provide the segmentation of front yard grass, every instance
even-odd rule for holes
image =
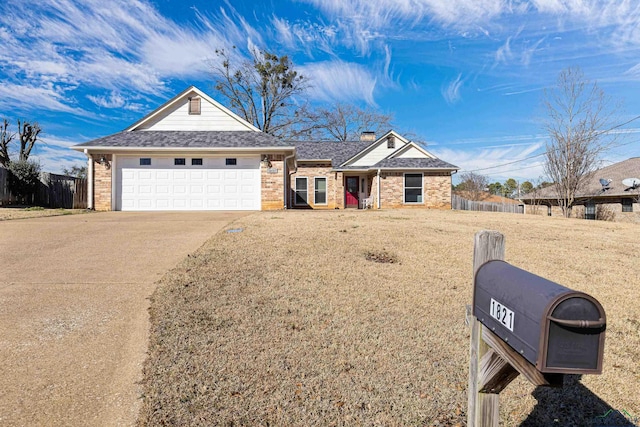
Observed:
[[[594,296],[603,304],[608,317],[603,376],[567,377],[565,389],[536,389],[520,377],[501,393],[501,425],[586,425],[610,408],[640,414],[637,391],[640,387],[640,307],[638,303],[637,225],[517,215],[447,211],[400,211],[332,212],[290,211],[277,214],[261,213],[238,220],[229,227],[243,232],[221,232],[164,277],[152,298],[150,347],[143,380],[144,393],[139,425],[348,425],[411,426],[466,425],[469,331],[464,322],[465,306],[472,301],[472,255],[474,234],[481,229],[495,229],[506,235],[506,261],[529,271]]]
[[[77,214],[91,212],[84,209],[68,209],[58,208],[52,209],[36,206],[32,207],[6,207],[0,208],[0,221],[4,220],[23,219],[41,217],[45,217]]]

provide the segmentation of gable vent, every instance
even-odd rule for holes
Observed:
[[[201,113],[201,99],[198,97],[190,97],[189,100],[189,114],[192,115],[200,115]]]
[[[395,136],[391,135],[387,138],[387,148],[390,149],[394,149],[395,147]]]

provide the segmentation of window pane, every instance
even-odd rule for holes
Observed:
[[[186,163],[185,158],[175,158],[174,161],[174,165],[185,165]]]
[[[633,200],[628,198],[624,198],[623,200],[622,198],[622,212],[633,212]]]
[[[420,189],[405,189],[405,203],[421,203],[422,201],[422,190]]]
[[[406,174],[405,177],[405,187],[414,188],[422,188],[422,174]]]
[[[191,164],[195,166],[199,166],[203,165],[203,159],[201,158],[194,158],[191,160]]]
[[[237,165],[237,159],[235,158],[226,158],[225,163],[225,164],[229,166],[230,165]]]
[[[325,204],[326,202],[326,179],[324,178],[320,178],[315,180],[315,195],[314,202],[317,204]]]
[[[140,158],[140,163],[138,163],[142,166],[146,166],[151,165],[151,158]]]
[[[295,205],[303,205],[307,204],[308,197],[307,186],[307,178],[295,178],[296,187],[295,192],[296,193],[295,200]]]

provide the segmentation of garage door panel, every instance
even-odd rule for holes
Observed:
[[[237,157],[237,166],[227,166],[224,158],[203,158],[203,165],[191,165],[191,158],[186,156],[175,156],[186,158],[186,165],[174,166],[174,157],[151,157],[151,165],[140,166],[140,157],[118,157],[117,166],[118,187],[116,189],[116,208],[124,210],[223,210],[227,209],[260,210],[260,195],[261,191],[260,160],[258,156],[247,158]]]

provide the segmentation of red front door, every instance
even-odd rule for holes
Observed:
[[[358,208],[359,206],[358,189],[359,191],[359,181],[358,177],[346,177],[345,200],[345,208]]]

